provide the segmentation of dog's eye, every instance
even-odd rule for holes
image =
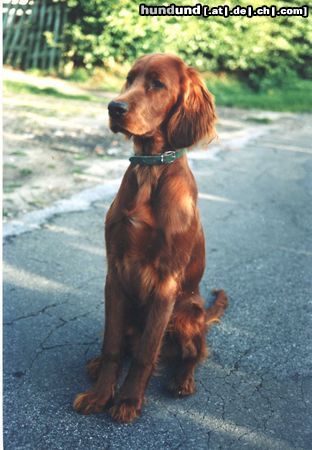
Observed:
[[[128,85],[131,85],[134,79],[133,75],[128,75],[126,79]]]
[[[151,88],[154,89],[162,89],[166,87],[165,84],[161,82],[162,81],[156,79],[151,82]]]

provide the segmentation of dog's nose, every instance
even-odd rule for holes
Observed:
[[[112,101],[108,104],[109,115],[113,117],[120,117],[125,114],[128,110],[128,103],[124,102]]]

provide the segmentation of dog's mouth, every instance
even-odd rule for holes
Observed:
[[[129,125],[124,123],[126,121],[122,120],[122,121],[112,117],[110,117],[110,123],[109,125],[112,132],[117,133],[121,133],[125,135],[127,137],[137,136],[138,137],[149,137],[153,135],[155,131],[154,129],[152,130],[145,130],[142,126],[142,128],[135,127],[134,125],[132,126]]]
[[[133,133],[127,129],[124,125],[117,121],[110,118],[110,128],[113,133],[121,133],[125,135],[125,136],[129,138],[132,137]]]
[[[110,118],[110,127],[111,131],[115,133],[120,132],[124,132],[126,131],[124,127],[118,122],[117,121]]]

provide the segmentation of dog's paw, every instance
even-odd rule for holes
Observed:
[[[110,408],[109,412],[113,420],[123,423],[127,423],[131,422],[140,416],[141,412],[141,401],[129,399],[125,399],[118,402]]]
[[[195,381],[193,376],[189,376],[187,379],[182,382],[177,382],[176,380],[172,380],[168,387],[169,392],[175,397],[183,397],[187,396],[192,395],[196,392],[196,386]]]
[[[95,392],[91,391],[87,391],[77,395],[74,401],[73,406],[76,411],[80,413],[85,415],[94,414],[102,412],[107,402],[103,401]]]
[[[86,367],[87,373],[90,378],[92,381],[96,381],[99,375],[101,369],[102,363],[102,359],[101,357],[97,357],[92,359],[87,362]]]

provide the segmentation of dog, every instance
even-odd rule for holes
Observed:
[[[187,161],[186,150],[204,137],[213,138],[216,117],[213,98],[197,72],[176,56],[164,54],[150,54],[138,59],[129,72],[126,83],[120,95],[108,105],[111,130],[133,138],[135,153],[121,183],[119,190],[106,216],[105,233],[108,268],[105,287],[105,330],[101,355],[87,364],[88,373],[95,381],[94,386],[88,391],[78,395],[74,402],[74,409],[82,414],[98,413],[107,407],[113,419],[120,422],[130,422],[140,415],[143,403],[145,389],[160,357],[172,366],[172,378],[168,389],[174,396],[188,396],[195,392],[194,368],[207,357],[206,334],[210,325],[219,320],[228,304],[228,298],[223,290],[216,291],[215,303],[206,310],[198,288],[205,269],[205,242],[197,204],[197,186]],[[124,357],[127,352],[131,354],[131,364],[125,380],[116,394],[116,386]]]

